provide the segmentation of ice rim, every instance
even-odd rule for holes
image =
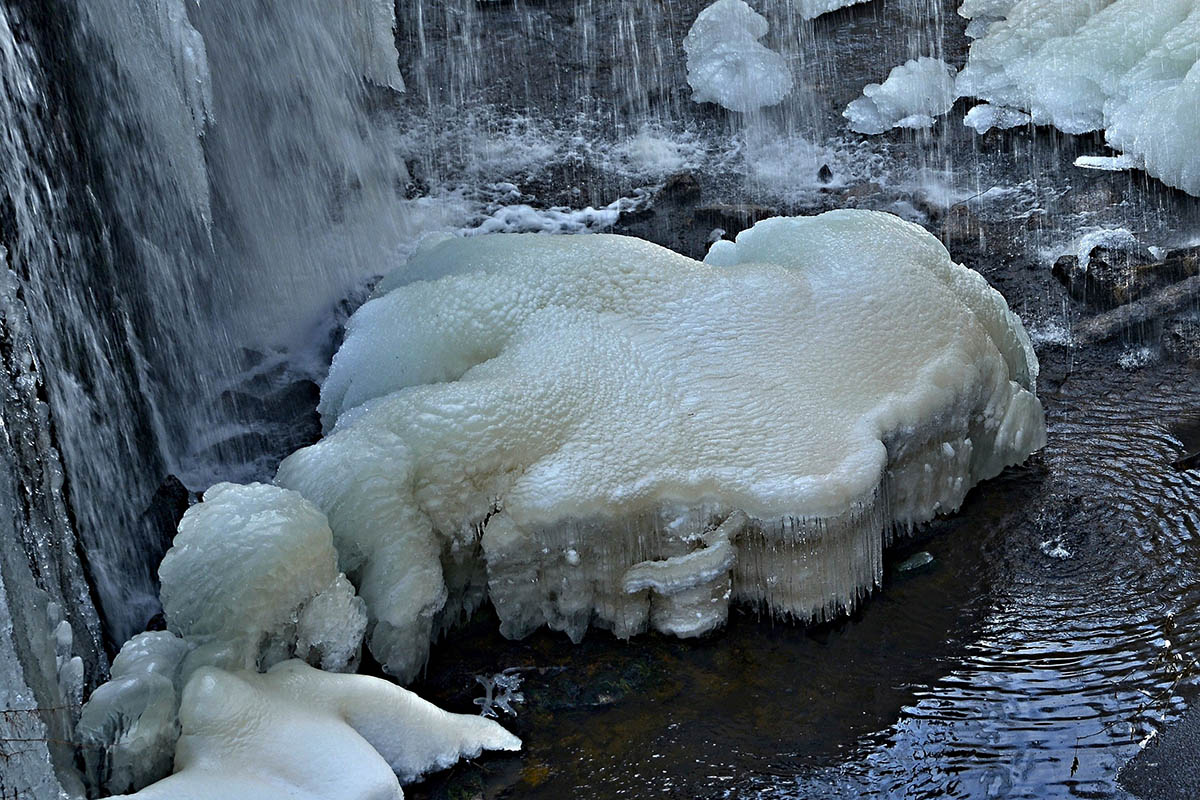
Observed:
[[[970,487],[1027,458],[1045,443],[1045,421],[1036,393],[1037,360],[1020,320],[979,274],[954,263],[935,236],[890,214],[836,210],[819,216],[770,219],[716,246],[703,264],[647,242],[619,236],[560,237],[514,234],[439,241],[420,251],[355,314],[321,395],[327,436],[283,461],[275,482],[305,496],[327,514],[343,568],[368,605],[370,649],[387,672],[407,682],[423,669],[431,642],[490,598],[505,636],[521,637],[544,625],[577,641],[594,625],[626,638],[651,629],[686,637],[720,628],[734,602],[805,622],[845,614],[881,583],[882,551],[895,533],[957,509]]]

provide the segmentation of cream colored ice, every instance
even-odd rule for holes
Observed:
[[[401,277],[394,276],[354,316],[321,395],[328,436],[284,461],[276,481],[305,495],[327,514],[344,570],[358,586],[372,620],[371,649],[391,673],[408,679],[421,667],[430,638],[490,594],[505,634],[518,637],[544,624],[579,638],[591,623],[628,636],[652,627],[683,634],[704,632],[721,623],[732,600],[761,604],[775,613],[807,619],[847,610],[879,581],[882,546],[894,526],[909,526],[956,508],[972,485],[1027,457],[1044,442],[1044,420],[1034,392],[1037,364],[1021,322],[978,274],[955,264],[934,236],[889,214],[841,210],[816,217],[770,219],[713,248],[707,265],[640,240],[608,235],[581,237],[506,235],[441,241],[419,252]],[[710,536],[738,512],[747,518]]]
[[[184,689],[180,710],[181,734],[176,751],[174,773],[126,797],[141,800],[381,800],[403,798],[399,780],[409,782],[429,771],[448,767],[461,758],[477,756],[484,750],[519,750],[521,741],[493,721],[477,716],[448,713],[390,682],[368,676],[335,674],[316,670],[299,660],[280,662],[265,674],[205,667],[194,672]]]
[[[1200,151],[1194,145],[1200,130],[1200,3],[1195,0],[1023,0],[996,4],[964,3],[960,11],[964,16],[994,19],[981,37],[972,44],[967,65],[958,77],[958,93],[984,99],[997,106],[1028,111],[1035,124],[1050,124],[1070,134],[1104,129],[1108,143],[1128,156],[1125,165],[1143,165],[1148,173],[1192,194],[1200,194]]]

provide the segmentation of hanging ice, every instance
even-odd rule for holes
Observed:
[[[694,91],[693,100],[697,102],[714,102],[732,111],[747,112],[777,104],[793,89],[793,79],[785,58],[758,42],[770,29],[767,21],[742,0],[719,0],[700,12],[683,43],[687,58],[688,82]]]
[[[882,133],[894,127],[909,128],[925,128],[933,126],[935,118],[948,112],[956,100],[954,69],[940,60],[924,56],[893,68],[883,84],[869,84],[864,88],[862,97],[850,103],[842,115],[851,121],[851,130],[868,135]]]
[[[970,109],[965,116],[963,121],[964,125],[972,128],[981,134],[993,129],[1004,130],[1029,124],[1031,120],[1029,115],[1018,110],[984,103],[977,105]]]
[[[371,650],[391,673],[407,679],[421,669],[430,637],[482,600],[485,584],[506,636],[521,636],[544,624],[579,638],[591,623],[627,637],[651,627],[687,636],[721,625],[732,600],[759,604],[778,614],[807,619],[845,611],[879,580],[882,544],[894,525],[911,525],[956,508],[970,487],[1042,446],[1045,425],[1034,391],[1037,363],[1020,322],[979,275],[952,263],[943,245],[922,229],[882,213],[841,211],[815,217],[770,219],[714,247],[707,265],[645,242],[617,236],[562,237],[511,235],[446,240],[418,252],[403,276],[385,279],[378,296],[355,313],[321,396],[328,437],[284,461],[276,480],[310,499],[327,513],[341,561],[368,605]]]
[[[1200,194],[1200,152],[1194,147],[1200,121],[1200,3],[1192,0],[1025,0],[994,4],[965,3],[960,11],[965,16],[999,17],[971,47],[968,62],[958,79],[959,94],[981,98],[997,105],[1028,111],[1034,123],[1051,125],[1074,134],[1104,129],[1108,143],[1131,158],[1123,164],[1143,164],[1148,173],[1192,194]]]

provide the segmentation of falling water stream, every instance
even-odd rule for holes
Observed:
[[[577,650],[545,633],[519,644],[497,641],[486,619],[434,654],[425,691],[470,711],[472,674],[528,666],[527,755],[480,775],[454,772],[484,792],[518,791],[519,796],[956,797],[1124,797],[1115,775],[1145,737],[1179,713],[1195,691],[1200,572],[1194,553],[1200,480],[1169,468],[1196,423],[1200,389],[1193,368],[1155,362],[1125,370],[1117,358],[1138,343],[1075,350],[1064,337],[1078,313],[1049,276],[1049,263],[1089,229],[1124,226],[1162,248],[1188,244],[1200,231],[1200,203],[1138,174],[1090,175],[1069,167],[1075,156],[1098,151],[1098,139],[1027,130],[981,138],[960,124],[961,106],[931,130],[866,138],[849,133],[839,111],[893,66],[920,55],[965,61],[964,23],[950,0],[878,0],[805,21],[787,0],[753,3],[773,25],[764,42],[785,55],[798,86],[782,106],[743,116],[691,102],[680,44],[702,0],[399,0],[108,0],[0,0],[0,347],[5,363],[3,430],[9,442],[0,500],[21,512],[5,538],[29,556],[38,586],[65,608],[92,684],[104,674],[100,623],[110,646],[146,626],[157,610],[154,568],[170,540],[153,508],[172,475],[194,492],[217,480],[268,479],[278,459],[311,437],[313,395],[345,317],[376,277],[397,267],[427,231],[628,231],[699,256],[733,204],[757,216],[851,206],[893,211],[944,235],[954,256],[984,273],[1027,321],[1043,356],[1050,445],[1032,464],[974,492],[961,516],[936,522],[895,558],[928,549],[935,564],[916,574],[893,572],[882,592],[849,622],[808,631],[743,615],[713,641],[617,643],[598,634]],[[696,196],[674,205],[665,187],[680,173],[696,180]],[[964,208],[979,225],[967,236],[950,235],[947,220]]]

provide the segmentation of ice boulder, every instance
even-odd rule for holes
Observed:
[[[1193,0],[1023,0],[980,9],[963,9],[960,13],[1001,14],[970,47],[968,62],[958,78],[958,93],[983,99],[998,106],[1027,111],[1035,124],[1050,124],[1072,135],[1104,129],[1108,144],[1128,155],[1127,165],[1141,164],[1150,175],[1193,194],[1200,194],[1200,151],[1194,146],[1200,127],[1200,4]]]
[[[693,100],[699,103],[714,102],[732,111],[747,112],[778,104],[793,89],[793,79],[785,58],[758,42],[770,30],[767,20],[741,0],[718,0],[700,12],[682,44],[687,56],[688,81],[693,90]]]
[[[362,602],[340,571],[330,528],[323,513],[297,493],[266,484],[239,485],[223,482],[206,491],[203,502],[189,508],[180,522],[176,538],[160,565],[161,597],[169,629],[194,643],[218,642],[230,649],[238,667],[255,669],[292,657],[299,650],[325,669],[344,670],[354,665],[366,623]]]
[[[864,88],[862,97],[850,103],[842,114],[850,121],[852,130],[865,134],[880,134],[894,127],[907,128],[927,128],[933,126],[935,118],[949,112],[956,98],[954,69],[941,60],[928,57],[922,57],[893,68],[883,84],[869,84]]]
[[[1035,392],[1037,363],[1021,322],[979,275],[952,262],[945,248],[925,230],[882,212],[838,211],[812,217],[770,219],[713,248],[714,263],[701,263],[646,242],[621,236],[560,237],[519,234],[444,240],[419,252],[401,276],[355,313],[321,394],[327,437],[285,459],[275,480],[310,499],[327,514],[344,567],[368,605],[371,650],[392,674],[411,679],[423,663],[429,639],[489,594],[506,636],[521,636],[545,624],[577,639],[593,624],[627,637],[650,628],[694,636],[720,626],[734,601],[804,620],[842,613],[879,582],[882,547],[893,531],[954,510],[973,485],[1024,459],[1044,442],[1044,419]]]
[[[374,677],[325,673],[297,660],[278,663],[265,674],[208,667],[195,671],[184,689],[179,715],[182,732],[175,755],[174,773],[126,797],[141,800],[277,800],[284,797],[299,800],[379,800],[403,797],[398,778],[410,782],[424,773],[450,766],[461,758],[478,756],[483,750],[519,750],[522,743],[495,722],[479,716],[447,713],[398,686]]]
[[[225,483],[208,489],[203,502],[188,509],[180,523],[178,533],[160,568],[162,602],[170,631],[139,634],[125,643],[112,665],[110,680],[96,689],[83,708],[76,732],[89,785],[112,792],[134,791],[170,772],[179,733],[179,700],[186,682],[197,669],[215,666],[230,669],[264,669],[296,655],[328,670],[347,671],[357,663],[367,622],[363,602],[338,568],[329,525],[317,507],[294,492],[264,484],[242,486]]]

